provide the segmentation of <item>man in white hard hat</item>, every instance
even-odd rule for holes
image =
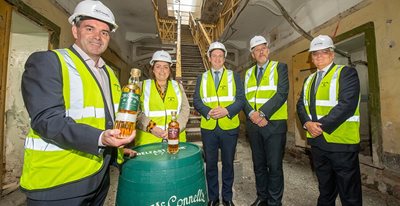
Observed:
[[[129,143],[134,139],[135,131],[128,138],[122,139],[118,138],[120,133],[119,129],[113,129],[113,122],[121,94],[119,82],[112,69],[106,65],[100,55],[107,49],[111,32],[117,29],[114,17],[111,11],[99,1],[86,0],[79,3],[69,20],[72,25],[72,32],[75,42],[71,47],[67,48],[33,53],[28,59],[25,65],[25,71],[22,78],[22,95],[31,120],[31,128],[26,138],[23,171],[20,181],[22,190],[27,194],[27,205],[102,205],[106,197],[110,183],[109,170],[110,164],[122,163],[122,152],[117,148]]]
[[[262,36],[254,36],[250,41],[250,49],[251,55],[257,63],[246,71],[244,84],[246,99],[244,110],[247,117],[246,128],[247,134],[249,138],[252,152],[253,165],[255,176],[257,199],[250,205],[254,206],[281,205],[282,197],[284,189],[284,181],[282,165],[282,161],[286,143],[287,121],[288,116],[287,109],[287,100],[289,88],[288,73],[287,65],[277,61],[273,61],[269,59],[269,49],[267,40]]]
[[[229,206],[235,205],[232,200],[233,196],[232,188],[234,179],[234,172],[233,163],[239,131],[239,120],[238,113],[241,111],[245,101],[243,87],[239,75],[231,70],[226,69],[224,65],[227,54],[227,50],[223,44],[219,42],[213,42],[209,47],[207,54],[208,58],[211,63],[211,68],[198,77],[193,100],[195,109],[201,114],[201,131],[202,139],[205,155],[207,184],[208,188],[209,206],[214,206],[219,205],[219,199],[220,195],[219,191],[218,174],[218,150],[221,149],[222,173],[222,189],[221,193],[223,206]]]
[[[362,205],[362,196],[360,172],[358,155],[360,138],[359,129],[360,122],[359,109],[360,85],[357,71],[353,68],[342,65],[336,65],[334,62],[335,55],[334,50],[335,47],[331,38],[326,35],[319,35],[311,41],[310,50],[312,61],[317,68],[317,72],[315,72],[305,79],[302,92],[297,103],[297,112],[300,120],[306,132],[308,142],[311,146],[311,151],[313,163],[319,183],[319,196],[317,205],[323,206],[328,205],[334,206],[338,194],[343,205]]]

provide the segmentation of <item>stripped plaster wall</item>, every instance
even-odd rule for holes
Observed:
[[[28,57],[32,52],[47,49],[48,41],[48,36],[45,34],[31,34],[27,35],[23,34],[11,34],[10,39],[11,37],[8,62],[9,64],[7,76],[7,85],[5,111],[6,116],[5,119],[5,142],[6,146],[5,159],[6,164],[5,185],[17,182],[21,174],[24,150],[23,151],[25,137],[29,130],[29,117],[24,105],[21,92],[21,84],[22,74],[24,70],[24,65]]]

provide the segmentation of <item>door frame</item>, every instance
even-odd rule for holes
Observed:
[[[368,85],[369,89],[368,94],[368,107],[370,123],[371,142],[372,150],[372,163],[374,167],[382,168],[382,134],[381,113],[380,94],[379,77],[377,60],[376,47],[375,30],[373,22],[368,22],[349,31],[339,35],[332,40],[336,43],[364,33],[365,37],[365,41],[364,44],[366,48],[367,59],[368,65]]]
[[[59,48],[59,41],[61,28],[56,24],[51,21],[27,5],[21,0],[4,0],[9,3],[13,6],[14,11],[15,11],[25,16],[29,19],[45,29],[49,32],[49,44],[48,48],[50,49],[54,49]]]
[[[4,128],[5,120],[5,113],[6,91],[7,79],[8,63],[9,43],[11,30],[12,16],[12,11],[17,12],[23,15],[33,22],[40,26],[48,31],[49,35],[48,49],[54,49],[59,47],[60,27],[55,24],[45,17],[27,5],[21,0],[1,0],[0,4],[5,5],[1,7],[5,9],[5,16],[1,16],[0,23],[4,23],[5,27],[4,33],[0,35],[0,37],[5,37],[0,39],[0,78],[1,82],[0,87],[0,195],[2,191],[4,179],[5,169],[5,157],[4,159],[5,151],[5,132]]]
[[[1,80],[0,87],[0,197],[2,193],[3,182],[5,171],[5,164],[4,159],[5,151],[5,146],[4,144],[5,140],[4,136],[5,132],[5,114],[6,94],[7,76],[8,58],[9,44],[11,25],[12,7],[6,1],[0,0],[0,7],[1,5],[0,14],[0,26],[1,30],[0,37],[0,80]]]

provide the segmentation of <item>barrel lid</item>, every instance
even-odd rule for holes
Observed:
[[[181,165],[188,165],[192,164],[202,158],[200,150],[201,151],[200,147],[191,143],[183,142],[179,144],[179,152],[176,154],[169,154],[167,151],[167,143],[155,143],[143,145],[133,148],[137,152],[137,156],[131,159],[127,159],[122,167],[127,168],[134,167],[140,165],[141,168],[148,166],[153,168],[155,163],[158,167],[162,165],[169,165],[173,167]]]

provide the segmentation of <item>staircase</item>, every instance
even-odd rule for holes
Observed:
[[[181,30],[181,43],[182,41],[181,51],[182,84],[184,88],[186,94],[190,105],[190,115],[189,120],[186,127],[187,139],[188,142],[193,142],[201,145],[200,123],[201,115],[193,108],[193,94],[195,89],[197,77],[205,71],[202,59],[199,50],[198,46],[194,44],[188,25],[182,25]]]

